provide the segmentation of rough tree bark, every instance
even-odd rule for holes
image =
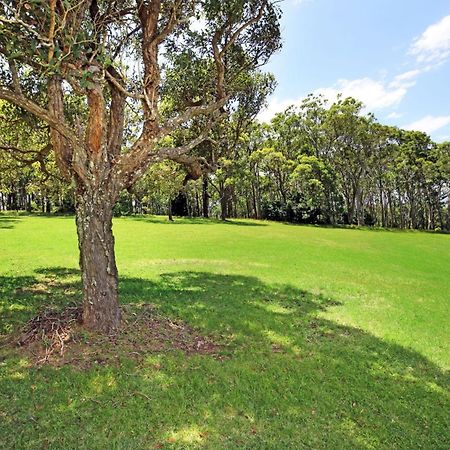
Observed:
[[[103,191],[95,189],[80,189],[77,194],[76,219],[80,258],[80,265],[82,276],[83,298],[83,324],[90,329],[107,333],[115,332],[119,328],[120,320],[120,312],[118,294],[118,273],[115,260],[114,241],[112,230],[113,209],[117,196],[117,192],[110,188]]]

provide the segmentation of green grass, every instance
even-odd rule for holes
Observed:
[[[321,228],[248,221],[221,222],[197,220],[177,220],[173,225],[160,218],[122,218],[115,221],[118,266],[121,274],[121,298],[124,303],[152,302],[167,316],[181,319],[229,344],[230,357],[219,361],[207,355],[189,356],[176,352],[149,355],[140,363],[121,355],[121,364],[94,367],[85,370],[69,367],[31,367],[17,352],[5,351],[0,368],[0,448],[134,448],[228,448],[232,449],[337,448],[449,448],[450,398],[449,366],[450,236],[430,233]],[[5,335],[35,314],[45,304],[60,305],[79,297],[76,238],[73,217],[5,216],[0,216],[0,333]],[[58,281],[43,290],[35,288],[50,277]]]

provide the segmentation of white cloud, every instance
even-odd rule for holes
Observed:
[[[404,116],[403,115],[402,113],[399,113],[395,111],[391,113],[386,116],[387,119],[398,119]]]
[[[277,113],[284,112],[289,106],[294,105],[298,105],[302,102],[303,98],[297,99],[291,99],[281,100],[276,97],[270,98],[270,100],[266,108],[259,113],[258,118],[261,122],[269,122]]]
[[[363,79],[349,80],[343,79],[338,81],[334,86],[316,89],[312,94],[319,95],[323,95],[325,99],[332,103],[336,101],[339,94],[342,94],[343,98],[352,97],[364,103],[366,111],[373,111],[388,108],[399,104],[407,92],[407,86],[403,85],[395,86],[387,85],[383,82],[374,80],[370,78],[361,78]],[[304,97],[281,100],[274,96],[269,102],[268,106],[258,116],[259,120],[266,122],[270,121],[276,113],[282,112],[291,105],[300,105]]]
[[[398,75],[395,78],[395,80],[400,81],[407,81],[412,79],[418,76],[421,72],[421,70],[417,69],[415,70],[411,70]]]
[[[416,83],[415,77],[416,78],[424,71],[419,69],[414,69],[416,70],[411,70],[395,76],[394,80],[389,84],[389,87],[394,88],[398,88],[402,87],[407,88],[413,87]]]
[[[410,54],[416,57],[416,60],[420,63],[440,63],[446,60],[450,55],[450,15],[443,18],[438,22],[428,27],[423,34],[415,39],[409,51]]]
[[[450,124],[450,116],[434,116],[428,115],[410,124],[402,127],[409,130],[421,131],[430,134]]]
[[[335,86],[317,89],[314,93],[323,95],[331,101],[335,101],[339,93],[342,93],[343,97],[353,97],[363,102],[367,110],[372,111],[387,108],[399,104],[407,92],[407,88],[403,85],[395,86],[388,86],[384,83],[367,77],[361,79],[349,80],[343,79],[338,81]]]

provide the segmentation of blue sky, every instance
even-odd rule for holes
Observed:
[[[291,104],[298,104],[309,92],[322,93],[332,100],[338,92],[356,97],[365,103],[368,111],[373,112],[380,122],[428,132],[436,141],[450,140],[450,0],[284,0],[282,7],[284,13],[282,19],[283,49],[271,59],[265,69],[275,74],[279,85],[270,99],[268,107],[260,116],[261,120],[267,120]]]

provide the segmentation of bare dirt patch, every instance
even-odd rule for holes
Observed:
[[[125,305],[122,309],[122,327],[119,333],[109,336],[99,335],[88,332],[81,327],[81,307],[71,306],[61,311],[50,309],[45,310],[29,321],[11,341],[35,365],[48,364],[55,366],[72,365],[82,367],[89,367],[93,365],[104,365],[119,362],[122,358],[141,359],[151,354],[168,352],[178,350],[188,355],[209,355],[217,359],[225,359],[224,352],[226,345],[216,342],[213,337],[204,335],[184,322],[164,317],[153,305],[144,304],[140,305]]]

